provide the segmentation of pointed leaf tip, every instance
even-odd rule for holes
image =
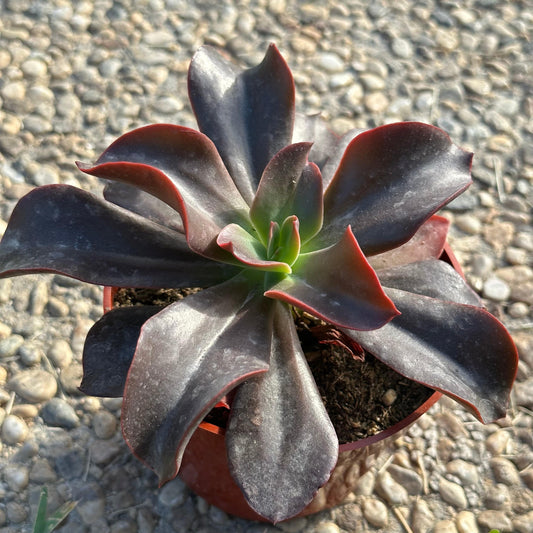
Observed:
[[[364,256],[349,226],[338,244],[311,253],[301,254],[293,266],[293,273],[273,286],[265,292],[265,296],[278,299],[305,310],[323,320],[338,326],[361,330],[372,330],[381,327],[399,314],[391,299],[385,294],[376,274]]]

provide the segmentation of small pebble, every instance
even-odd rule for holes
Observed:
[[[371,498],[363,501],[362,507],[363,513],[364,518],[372,525],[379,528],[385,527],[388,523],[388,513],[386,505],[381,501],[377,499]]]
[[[0,358],[8,358],[13,356],[17,353],[19,349],[24,343],[24,338],[20,335],[15,334],[8,337],[4,339],[0,340]]]
[[[433,528],[433,533],[457,533],[457,530],[455,524],[453,520],[443,520],[436,523],[434,529]]]
[[[5,481],[11,490],[16,491],[21,491],[27,487],[29,482],[29,470],[26,466],[18,464],[12,464],[10,465],[6,465],[3,475]]]
[[[386,406],[390,406],[395,402],[397,398],[397,394],[395,390],[393,389],[388,389],[383,396],[382,400],[383,402]]]
[[[108,411],[103,410],[96,413],[95,414],[92,421],[93,429],[98,438],[103,439],[109,439],[115,434],[117,425],[116,417]]]
[[[487,279],[483,285],[483,295],[484,297],[494,301],[504,301],[508,299],[511,294],[511,289],[507,283],[499,278],[495,277],[491,277]]]
[[[48,426],[59,427],[70,429],[77,427],[81,422],[74,409],[64,400],[60,398],[52,398],[44,405],[41,411],[41,415]]]
[[[501,533],[510,533],[513,531],[513,527],[512,522],[504,511],[488,510],[483,510],[477,517],[478,525],[488,529],[487,530],[497,529]]]
[[[378,494],[384,498],[389,503],[393,505],[398,504],[405,504],[408,500],[408,492],[404,487],[395,481],[389,473],[386,471],[378,476],[376,487]]]
[[[31,369],[22,371],[9,381],[8,385],[10,389],[15,391],[19,396],[30,402],[37,403],[48,400],[57,394],[57,382],[53,375],[41,369]]]
[[[176,478],[164,485],[160,490],[158,496],[158,501],[163,505],[167,507],[178,507],[183,504],[188,494],[187,488],[182,480],[178,478]]]
[[[451,482],[444,478],[441,478],[438,487],[439,493],[443,499],[445,501],[450,504],[459,509],[463,509],[467,507],[467,501],[465,493],[463,488],[459,485],[455,483]]]
[[[58,339],[53,343],[48,352],[47,356],[50,361],[55,367],[59,369],[63,369],[68,367],[72,361],[73,357],[73,353],[71,348],[69,344],[66,340],[62,339]]]
[[[461,511],[456,515],[455,520],[456,526],[459,533],[479,533],[479,529],[477,526],[475,515],[469,511]]]
[[[515,465],[508,459],[501,457],[495,457],[490,460],[490,465],[493,472],[494,476],[498,482],[503,483],[509,486],[520,484],[520,478],[519,473]]]
[[[28,427],[24,421],[24,420],[14,415],[11,414],[6,416],[2,424],[2,429],[1,434],[3,442],[7,444],[14,445],[23,442],[27,438],[29,431]]]

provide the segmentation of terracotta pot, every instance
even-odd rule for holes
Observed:
[[[193,435],[184,453],[179,475],[191,490],[211,504],[232,515],[250,520],[267,521],[249,507],[242,493],[229,472],[226,453],[224,430],[211,424],[202,423]],[[298,516],[305,516],[336,505],[342,502],[354,487],[357,481],[372,465],[377,457],[382,453],[392,451],[394,442],[423,414],[440,399],[442,393],[434,392],[429,398],[408,416],[393,426],[371,437],[340,445],[338,460],[329,480],[317,493],[312,501]],[[463,275],[462,269],[450,248],[447,244],[441,258],[451,264],[457,272]],[[104,310],[107,311],[113,307],[113,298],[116,288],[104,287]]]

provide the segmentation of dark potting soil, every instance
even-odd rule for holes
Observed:
[[[375,434],[401,421],[432,395],[433,390],[405,378],[385,365],[335,328],[306,313],[294,309],[294,318],[301,343],[327,411],[334,426],[340,443],[352,442]],[[158,305],[165,306],[202,289],[119,289],[114,299],[115,306],[132,305]],[[229,413],[226,408],[221,407],[212,410],[204,420],[224,429]]]

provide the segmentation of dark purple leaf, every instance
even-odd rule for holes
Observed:
[[[292,142],[294,143],[307,142],[312,142],[313,145],[309,154],[309,161],[313,162],[322,170],[326,162],[331,156],[340,139],[329,127],[328,123],[319,114],[308,116],[296,112]]]
[[[219,246],[228,251],[240,262],[245,266],[266,271],[280,272],[287,273],[291,272],[290,266],[285,263],[278,261],[267,260],[265,247],[254,237],[247,232],[237,224],[230,224],[223,229],[217,238],[217,242]]]
[[[324,204],[324,222],[322,230],[315,239],[323,246],[337,241],[347,225],[352,225],[353,231],[365,255],[373,255],[391,249],[408,241],[422,224],[440,208],[467,188],[471,182],[470,169],[472,155],[452,144],[448,135],[434,126],[407,122],[383,126],[360,134],[351,141],[330,184],[325,193]]]
[[[294,84],[290,70],[275,45],[270,45],[263,61],[257,66],[244,71],[210,47],[202,47],[194,56],[189,69],[189,95],[201,131],[212,139],[244,199],[251,204],[262,173],[268,162],[276,153],[291,142],[294,119]]]
[[[295,516],[310,502],[320,487],[326,483],[337,461],[338,449],[338,440],[302,351],[291,313],[287,306],[277,302],[274,318],[269,372],[245,381],[238,389],[232,405],[226,441],[230,470],[252,508],[273,523]]]
[[[456,303],[482,307],[481,299],[469,286],[460,274],[455,271],[448,263],[437,259],[432,259],[401,265],[376,272],[383,287],[396,289]]]
[[[176,476],[183,452],[193,432],[210,409],[225,395],[243,381],[267,370],[272,331],[269,325],[272,302],[260,295],[254,296],[244,278],[238,277],[225,283],[189,296],[171,305],[147,321],[142,329],[125,388],[122,416],[123,433],[128,444],[134,453],[158,474],[161,484]]]
[[[328,158],[323,167],[321,167],[323,178],[323,184],[325,190],[327,188],[336,172],[348,146],[353,140],[357,136],[366,130],[359,128],[353,128],[339,138],[334,146],[330,149]]]
[[[20,200],[14,210],[0,247],[0,276],[7,276],[38,272],[54,272],[99,285],[158,288],[208,286],[227,279],[239,271],[235,267],[206,260],[189,249],[182,234],[161,226],[80,189],[65,185],[49,185],[35,189]]]
[[[124,183],[116,182],[109,182],[106,186],[103,193],[105,199],[111,202],[171,229],[184,233],[183,225],[180,214],[174,209],[154,196],[136,187]]]
[[[431,259],[438,259],[442,254],[444,248],[449,227],[449,221],[443,217],[437,215],[433,215],[422,225],[411,239],[404,244],[398,247],[376,255],[368,257],[368,261],[375,270],[383,269],[419,261]]]
[[[396,289],[386,289],[387,294],[391,297],[402,314],[378,330],[370,331],[356,331],[345,329],[345,333],[394,370],[406,377],[450,396],[461,403],[483,422],[487,423],[504,416],[511,388],[517,369],[517,353],[511,338],[501,323],[483,309],[436,299]]]
[[[375,273],[362,253],[351,231],[348,227],[342,239],[336,244],[328,248],[301,255],[293,266],[293,273],[282,280],[265,292],[265,296],[282,300],[306,311],[334,325],[362,330],[378,328],[395,317],[398,313],[392,302],[384,293]]]
[[[293,215],[297,216],[300,222],[300,233],[302,242],[305,242],[314,236],[321,228],[323,215],[323,202],[322,179],[317,165],[307,163],[307,156],[311,147],[310,143],[291,144],[279,152],[268,164],[263,174],[250,210],[250,216],[264,241],[268,235],[271,221],[275,221],[281,225],[286,218]]]
[[[204,135],[194,130],[175,125],[157,124],[136,129],[120,137],[101,155],[94,167],[78,164],[79,168],[89,174],[105,179],[114,180],[138,187],[163,201],[180,213],[190,247],[197,253],[216,260],[230,261],[231,256],[216,245],[216,237],[222,228],[232,222],[247,228],[251,225],[248,216],[248,208],[224,166],[212,142]]]
[[[141,328],[147,320],[163,308],[159,306],[133,306],[114,309],[105,314],[90,330],[86,339],[83,352],[83,378],[79,389],[84,393],[92,396],[109,397],[122,397],[127,375],[134,354]]]

